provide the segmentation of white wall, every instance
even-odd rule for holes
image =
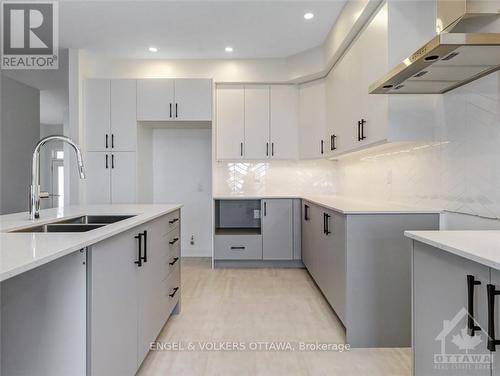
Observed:
[[[495,73],[438,97],[437,116],[439,123],[434,139],[426,145],[415,148],[405,148],[386,153],[338,161],[338,193],[366,199],[387,200],[410,204],[438,206],[453,211],[492,218],[500,218],[500,73]]]
[[[40,95],[38,90],[7,77],[2,74],[1,83],[1,91],[0,147],[1,159],[0,172],[0,214],[5,214],[24,211],[28,211],[28,195],[31,178],[31,158],[33,150],[40,137]]]
[[[184,205],[182,209],[182,256],[211,256],[212,207],[211,138],[211,128],[203,129],[156,129],[152,130],[153,164],[153,203],[180,203]],[[194,244],[190,244],[191,236],[194,236]]]

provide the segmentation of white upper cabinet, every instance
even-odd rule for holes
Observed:
[[[110,146],[113,151],[135,151],[137,148],[137,127],[136,112],[137,108],[136,104],[137,100],[136,89],[136,80],[111,80],[111,140],[109,140]]]
[[[217,89],[217,115],[216,119],[217,125],[217,143],[216,147],[217,151],[217,159],[222,160],[233,160],[242,159],[244,154],[244,138],[245,120],[244,116],[245,100],[245,93],[243,85],[219,85]]]
[[[429,96],[417,96],[413,95],[395,96],[368,94],[369,86],[387,73],[395,64],[400,62],[413,51],[433,36],[432,26],[435,19],[431,2],[407,2],[389,1],[382,7],[365,27],[344,55],[335,65],[326,79],[326,128],[325,139],[327,143],[325,150],[327,156],[334,156],[391,142],[432,140],[432,129],[435,119],[424,114],[433,114],[434,100]],[[400,33],[401,27],[405,27],[405,34]]]
[[[84,87],[84,121],[85,145],[87,151],[136,151],[137,130],[136,115],[136,80],[118,80],[92,79],[85,81]]]
[[[291,85],[271,85],[270,90],[270,150],[269,154],[272,159],[297,159],[298,143],[298,91],[296,87]]]
[[[93,80],[84,81],[84,127],[86,150],[91,151],[106,151],[110,146],[110,130],[111,116],[110,118],[111,107],[110,80]]]
[[[326,102],[325,81],[319,80],[302,85],[299,90],[299,153],[301,159],[314,159],[321,158],[326,150],[325,138],[326,114]]]
[[[269,85],[245,86],[244,126],[245,142],[244,155],[245,159],[266,159],[269,155],[269,93]]]
[[[261,85],[257,84],[243,85],[224,84],[217,87],[217,160],[232,160],[236,159],[255,160],[278,159],[297,159],[298,143],[297,139],[298,127],[298,88],[294,85]]]
[[[175,116],[176,120],[189,121],[212,121],[212,81],[209,79],[175,79]]]
[[[212,116],[211,112],[212,104],[212,81],[209,79],[142,79],[137,81],[137,120],[142,121],[212,121]]]
[[[175,111],[174,106],[175,101],[174,96],[174,79],[141,79],[137,81],[137,120],[142,121],[161,121],[174,120]]]

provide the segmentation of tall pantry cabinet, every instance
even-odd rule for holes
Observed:
[[[87,151],[85,158],[87,176],[85,181],[86,187],[86,203],[91,204],[120,203],[124,204],[136,202],[137,167],[136,156],[137,147],[136,80],[125,80],[91,79],[84,82],[84,121],[85,147]]]

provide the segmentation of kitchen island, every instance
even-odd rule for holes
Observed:
[[[499,337],[500,313],[498,298],[500,291],[500,231],[409,231],[404,234],[412,240],[412,327],[413,375],[418,376],[445,375],[500,375]]]
[[[40,219],[31,221],[26,212],[0,216],[1,375],[21,374],[56,375],[134,375],[149,351],[150,344],[156,337],[172,312],[178,312],[180,307],[180,205],[101,205],[97,206],[71,206],[65,208],[42,210]]]

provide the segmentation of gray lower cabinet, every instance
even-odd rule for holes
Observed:
[[[413,240],[412,291],[413,323],[413,375],[418,376],[445,375],[472,375],[491,375],[489,360],[491,354],[487,347],[488,338],[487,334],[488,318],[487,286],[490,281],[490,269],[485,266],[422,243]],[[491,270],[491,283],[500,289],[500,272]],[[469,328],[478,325],[472,337]],[[500,317],[497,309],[495,320],[500,325]],[[495,352],[493,365],[497,364],[497,352]],[[499,374],[497,369],[493,368],[493,375]]]
[[[84,376],[86,372],[86,251],[82,249],[0,283],[0,295],[1,299],[0,312],[0,375],[5,376],[35,375],[40,376],[65,375]]]
[[[263,260],[293,260],[293,199],[266,199],[262,201],[262,222]]]
[[[173,239],[180,238],[180,225],[171,226],[169,216],[164,216],[143,225],[105,240],[92,246],[89,258],[90,263],[88,271],[89,291],[88,297],[90,350],[89,355],[90,374],[94,376],[105,375],[134,375],[149,351],[150,343],[156,339],[163,326],[178,302],[180,293],[180,259],[173,261],[178,252],[170,247]]]
[[[303,261],[310,274],[335,312],[346,328],[346,340],[353,347],[408,347],[411,343],[411,255],[407,240],[404,236],[405,229],[434,230],[439,228],[439,214],[343,214],[303,200],[302,209],[302,255]]]

